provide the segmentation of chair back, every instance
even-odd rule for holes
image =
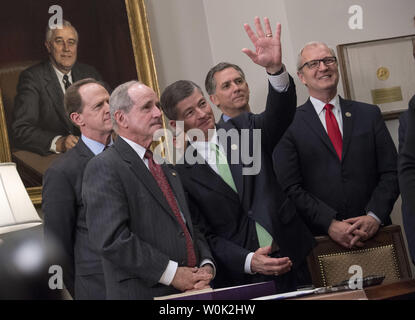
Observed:
[[[9,135],[9,140],[10,144],[13,144],[10,130],[13,119],[13,114],[14,100],[16,96],[17,92],[17,86],[19,78],[21,72],[33,65],[39,62],[37,61],[22,61],[18,62],[10,63],[0,66],[0,88],[2,92],[3,105],[6,123]]]
[[[396,225],[391,225],[386,227],[381,228],[374,237],[366,241],[364,248],[351,249],[347,249],[341,246],[332,240],[327,236],[316,237],[317,244],[308,257],[308,264],[312,279],[313,285],[317,287],[332,286],[340,283],[351,278],[357,270],[351,266],[357,266],[361,267],[363,277],[374,275],[381,276],[385,276],[384,282],[392,282],[401,279],[407,279],[411,278],[411,271],[407,254],[400,226]]]

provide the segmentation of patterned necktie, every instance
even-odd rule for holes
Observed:
[[[216,154],[216,163],[218,170],[219,174],[224,181],[236,192],[237,191],[226,157],[220,150],[219,146],[214,143],[210,143],[211,149],[215,150]],[[257,221],[256,224],[256,229],[259,243],[260,247],[271,246],[273,239],[266,229],[261,226]]]
[[[63,81],[65,89],[65,92],[71,85],[71,84],[69,80],[69,78],[67,74],[66,73],[63,77]]]
[[[325,116],[327,131],[328,135],[333,145],[340,160],[341,160],[342,156],[342,138],[338,123],[332,111],[332,110],[334,106],[330,104],[326,104],[324,107],[325,111],[326,109]]]
[[[186,242],[186,246],[188,261],[188,266],[193,268],[196,264],[196,257],[192,239],[190,234],[188,230],[180,213],[174,194],[160,165],[154,162],[152,151],[146,150],[144,157],[148,159],[149,169],[163,193],[168,203],[181,227],[185,237]]]

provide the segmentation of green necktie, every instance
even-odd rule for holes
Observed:
[[[218,169],[219,174],[224,181],[236,192],[237,191],[226,157],[220,150],[218,145],[211,143],[211,149],[215,150],[216,156],[216,165]],[[258,223],[256,221],[256,229],[259,243],[260,247],[271,246],[273,239],[271,235]]]

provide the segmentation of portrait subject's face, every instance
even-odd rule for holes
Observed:
[[[245,109],[249,102],[249,89],[248,85],[246,81],[238,71],[231,67],[229,67],[214,74],[214,78],[216,83],[216,88],[215,93],[210,96],[212,102],[216,105],[226,114],[231,115],[240,110]]]
[[[64,27],[61,29],[57,29],[53,30],[51,39],[45,43],[47,49],[49,53],[50,58],[54,66],[62,72],[67,73],[71,70],[76,61],[77,57],[77,53],[78,41],[75,31],[72,27]]]

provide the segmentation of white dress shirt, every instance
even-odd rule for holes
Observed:
[[[323,126],[327,133],[327,129],[325,117],[326,111],[323,107],[327,104],[315,98],[310,96],[310,100],[313,105],[318,116]],[[343,122],[341,112],[340,104],[338,95],[337,95],[328,103],[334,106],[332,110],[337,122],[342,136],[343,136]]]

